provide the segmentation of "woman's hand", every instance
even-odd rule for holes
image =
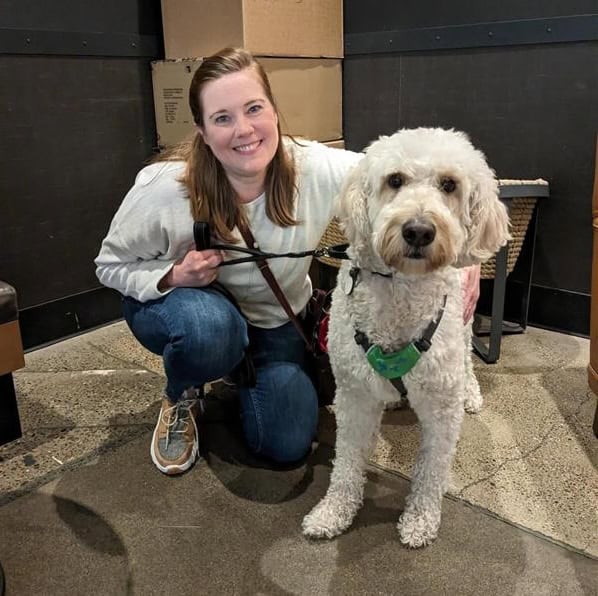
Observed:
[[[462,278],[461,278],[463,302],[463,320],[466,325],[469,322],[473,316],[480,293],[480,266],[478,265],[462,268]]]
[[[223,260],[222,253],[218,250],[210,249],[201,251],[197,251],[192,249],[181,259],[177,261],[170,271],[161,280],[158,285],[158,290],[163,291],[172,287],[204,287],[215,281],[218,275],[218,266]]]

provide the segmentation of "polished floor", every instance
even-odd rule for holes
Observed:
[[[294,470],[272,470],[247,454],[234,424],[204,424],[202,435],[204,459],[181,479],[161,476],[148,459],[149,442],[163,383],[160,361],[137,345],[123,323],[117,323],[27,354],[27,367],[14,375],[25,432],[23,439],[0,448],[0,559],[7,573],[8,595],[16,594],[482,594],[595,594],[598,571],[598,442],[591,429],[596,402],[585,381],[589,347],[588,340],[531,328],[526,334],[504,337],[499,364],[475,363],[486,405],[480,414],[466,417],[453,468],[451,491],[445,500],[442,528],[438,540],[430,548],[412,552],[400,546],[394,526],[403,505],[419,436],[417,420],[410,409],[387,413],[372,457],[366,501],[351,531],[330,543],[305,541],[298,532],[301,518],[325,491],[333,454],[334,424],[333,414],[322,410],[320,444],[306,463]]]

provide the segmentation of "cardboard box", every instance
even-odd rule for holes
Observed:
[[[335,59],[273,58],[258,58],[268,75],[281,117],[281,128],[283,132],[319,141],[335,140],[342,137],[342,83],[341,60]],[[172,60],[152,62],[152,74],[158,143],[160,147],[172,145],[194,132],[194,126],[188,102],[188,90],[194,73],[201,63],[201,59],[193,60]]]
[[[343,58],[343,25],[342,0],[162,0],[162,16],[166,59],[189,58],[208,56],[227,46],[244,47],[255,55],[269,56],[324,57]]]

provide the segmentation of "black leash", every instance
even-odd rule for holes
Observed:
[[[349,244],[344,244],[319,248],[312,250],[296,252],[278,253],[265,252],[256,248],[242,247],[237,245],[221,244],[212,244],[209,225],[207,222],[194,222],[193,232],[196,250],[216,249],[221,250],[234,251],[250,255],[250,256],[233,259],[221,262],[219,266],[225,266],[248,262],[256,262],[265,259],[280,258],[284,257],[293,258],[302,258],[311,256],[318,257],[328,257],[338,259],[347,259],[349,258],[346,252]]]

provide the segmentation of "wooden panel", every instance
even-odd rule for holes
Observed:
[[[0,9],[0,28],[70,31],[124,32],[129,33],[152,34],[160,31],[161,25],[160,0],[101,0],[56,0],[49,2],[42,0],[3,0]]]
[[[116,59],[64,56],[0,56],[0,80],[10,81],[10,85],[0,85],[0,135],[3,141],[0,147],[0,185],[3,191],[0,206],[1,235],[0,268],[4,279],[17,289],[21,309],[75,294],[98,287],[93,261],[113,215],[146,159],[151,155],[155,137],[150,68],[147,60],[128,58]]]
[[[347,149],[360,151],[371,141],[381,134],[387,134],[400,127],[401,58],[396,55],[378,55],[376,56],[357,56],[345,58],[343,62],[343,128]]]
[[[345,58],[344,81],[344,132],[348,149],[358,149],[381,133],[389,134],[399,127],[432,126],[455,127],[469,132],[475,144],[485,151],[490,163],[502,178],[545,178],[550,182],[551,195],[540,208],[533,283],[539,286],[589,294],[591,259],[591,227],[588,216],[592,185],[594,135],[598,127],[598,62],[596,58],[598,42],[585,43],[471,50],[351,57]]]
[[[20,330],[18,321],[14,321],[0,325],[0,376],[12,372],[25,366]]]
[[[418,0],[374,0],[368,3],[361,0],[344,0],[345,18],[345,34],[353,33],[449,25],[469,24],[503,20],[508,21],[522,19],[573,15],[592,14],[596,12],[596,0],[591,0],[516,0],[503,0],[499,2],[483,2],[467,0],[455,0],[448,2],[441,0],[422,2]]]

